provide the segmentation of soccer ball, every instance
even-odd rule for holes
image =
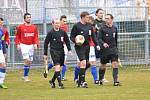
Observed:
[[[77,35],[75,38],[76,44],[78,45],[82,45],[84,43],[85,39],[83,35]]]

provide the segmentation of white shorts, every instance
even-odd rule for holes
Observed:
[[[96,61],[95,50],[94,46],[90,46],[90,47],[89,60],[90,61]]]
[[[5,63],[5,58],[2,50],[0,50],[0,63]]]
[[[32,45],[20,44],[21,51],[23,58],[23,59],[27,59],[31,61],[33,61],[34,50],[34,46]]]
[[[65,59],[64,59],[66,62],[67,58],[68,50],[66,44],[64,44],[64,49]]]

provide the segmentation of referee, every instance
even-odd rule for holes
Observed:
[[[78,87],[87,88],[87,82],[85,80],[85,68],[87,63],[89,59],[89,55],[90,47],[89,45],[90,37],[91,36],[94,42],[98,49],[100,49],[96,36],[94,34],[90,34],[93,33],[93,29],[91,24],[87,23],[89,22],[89,13],[87,12],[82,12],[80,15],[81,20],[79,21],[81,22],[76,23],[73,27],[71,31],[70,37],[71,41],[75,44],[75,50],[80,61],[79,64],[79,76]],[[82,45],[78,45],[75,40],[75,37],[78,35],[83,35],[85,39],[85,41]]]
[[[52,21],[53,29],[52,27],[51,31],[49,31],[46,37],[44,44],[44,60],[48,59],[47,58],[47,53],[49,42],[50,44],[50,51],[51,57],[53,61],[55,70],[55,72],[52,79],[49,82],[52,88],[55,88],[55,81],[57,77],[58,83],[58,87],[61,89],[65,88],[64,87],[61,81],[60,66],[63,66],[64,62],[64,56],[65,58],[64,54],[65,56],[64,51],[64,43],[65,43],[67,47],[69,52],[67,53],[71,53],[71,48],[69,39],[67,34],[64,30],[60,29],[60,23],[59,19],[56,19]]]
[[[112,14],[106,14],[105,19],[105,23],[101,28],[99,31],[98,37],[99,43],[100,41],[101,51],[101,65],[102,65],[99,71],[99,75],[100,85],[104,84],[103,83],[102,78],[103,80],[105,70],[104,69],[106,68],[106,64],[110,62],[108,61],[111,61],[113,70],[112,74],[113,76],[114,86],[119,86],[120,84],[118,78],[118,55],[117,40],[117,28],[113,25],[113,21],[114,17],[113,18]]]

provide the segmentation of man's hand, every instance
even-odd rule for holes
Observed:
[[[19,44],[17,46],[17,50],[20,50],[21,48]]]
[[[47,55],[44,55],[43,57],[45,62],[48,58]]]
[[[102,45],[106,48],[108,48],[110,46],[106,43],[105,43]]]
[[[34,49],[37,49],[37,44],[34,44]]]
[[[100,50],[100,46],[99,45],[95,47],[97,48],[95,49]]]

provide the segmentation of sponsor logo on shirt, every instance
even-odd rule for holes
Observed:
[[[25,33],[25,35],[24,33],[25,37],[33,37],[34,35],[34,33]]]

